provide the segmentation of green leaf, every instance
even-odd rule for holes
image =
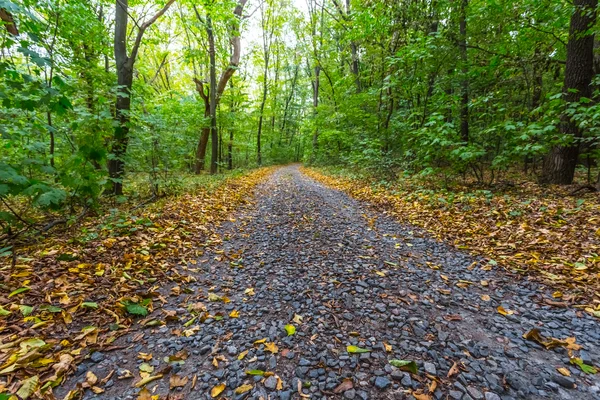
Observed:
[[[3,306],[0,306],[0,317],[2,317],[7,316],[11,314],[11,312],[3,308]]]
[[[42,311],[47,311],[51,313],[59,313],[63,311],[62,308],[52,305],[43,305],[38,308]]]
[[[590,365],[584,363],[582,359],[578,358],[571,358],[570,361],[573,364],[577,365],[584,373],[589,374],[595,374],[598,372],[596,368]]]
[[[393,359],[388,361],[391,365],[396,367],[402,370],[416,374],[418,373],[418,368],[415,362],[413,361],[408,360],[404,360]]]
[[[25,317],[29,315],[33,312],[33,308],[32,306],[24,305],[19,305],[19,308],[23,316],[25,316]]]
[[[294,325],[288,324],[289,325],[285,325],[285,327],[284,327],[286,331],[288,336],[294,335],[296,331],[296,329]]]
[[[122,304],[124,305],[127,312],[128,313],[134,315],[143,316],[147,316],[149,312],[147,308],[138,303],[135,303],[131,301],[126,301],[126,302]]]
[[[98,308],[98,304],[95,302],[84,302],[81,304],[83,307],[96,309]]]
[[[28,287],[22,287],[20,288],[15,290],[9,294],[9,298],[19,294],[30,290],[30,288]]]
[[[246,374],[248,375],[257,376],[263,376],[265,373],[265,371],[261,370],[253,369],[255,370],[246,370]]]
[[[350,353],[366,353],[371,351],[371,350],[358,347],[359,346],[349,345],[351,346],[347,346],[347,352]]]

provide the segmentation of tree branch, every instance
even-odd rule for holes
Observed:
[[[148,20],[142,23],[138,31],[131,54],[128,60],[129,67],[133,67],[133,63],[137,56],[145,30],[149,27],[156,22],[156,20],[162,16],[170,7],[176,0],[169,0],[162,9],[158,11],[155,15]]]
[[[219,104],[220,98],[226,87],[227,83],[239,65],[241,53],[240,26],[240,21],[242,17],[242,13],[247,0],[239,0],[234,10],[234,21],[231,25],[231,34],[230,41],[233,49],[229,64],[226,69],[222,73],[217,86],[216,95],[216,104]]]

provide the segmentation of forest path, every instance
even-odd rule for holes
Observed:
[[[527,280],[517,281],[500,271],[482,269],[476,259],[407,226],[303,175],[296,165],[281,168],[256,190],[256,203],[237,213],[236,219],[222,227],[222,251],[204,255],[194,266],[196,281],[163,293],[170,301],[152,314],[164,318],[163,311],[178,312],[181,321],[154,328],[141,328],[116,342],[128,348],[99,355],[83,363],[68,387],[85,380],[85,371],[92,370],[100,379],[112,370],[117,371],[101,395],[87,391],[85,398],[138,399],[139,389],[132,387],[132,379],[115,379],[131,370],[137,379],[142,361],[153,368],[152,376],[163,370],[166,376],[147,385],[151,393],[165,396],[169,391],[168,373],[188,380],[184,387],[171,390],[171,399],[210,399],[211,390],[223,389],[220,398],[282,399],[299,398],[298,381],[304,385],[303,392],[311,398],[382,399],[590,399],[600,399],[600,375],[586,375],[570,364],[566,349],[547,350],[521,336],[536,326],[546,335],[561,338],[575,336],[584,349],[580,357],[588,363],[600,364],[600,324],[587,314],[539,304],[543,289]],[[190,318],[187,308],[200,301],[214,318],[182,326]],[[389,359],[416,360],[419,374],[412,375],[389,365]],[[185,363],[173,362],[166,372],[167,357],[180,353]],[[348,354],[348,344],[371,350],[365,354]],[[274,373],[269,377],[247,375],[249,369]],[[210,301],[209,293],[229,298],[231,302]],[[284,325],[294,325],[297,333],[287,337]],[[558,366],[571,370],[571,378],[557,373]],[[138,359],[139,352],[154,355],[150,362]],[[500,315],[497,306],[515,312],[511,315]],[[448,379],[448,373],[455,362],[460,369]],[[234,390],[246,384],[247,392],[235,395]],[[428,398],[423,396],[436,380],[436,387]],[[339,387],[346,377],[352,380],[345,386]],[[240,317],[229,316],[234,310]]]

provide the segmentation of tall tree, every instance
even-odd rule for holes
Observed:
[[[125,168],[125,163],[124,159],[128,146],[130,126],[131,94],[133,79],[134,66],[145,31],[153,24],[168,10],[175,0],[170,0],[153,16],[138,27],[137,34],[130,55],[127,51],[127,42],[129,9],[128,0],[116,0],[115,13],[114,51],[116,64],[118,87],[115,108],[115,115],[117,123],[112,143],[112,156],[108,163],[109,175],[112,181],[112,195],[123,195],[123,176]]]
[[[567,45],[567,55],[564,82],[563,95],[568,107],[575,107],[579,104],[587,102],[591,98],[592,92],[591,84],[594,73],[594,34],[590,32],[596,22],[596,16],[598,0],[574,0],[575,9],[570,20],[569,39]],[[570,184],[573,180],[579,154],[582,131],[577,122],[566,112],[561,115],[560,133],[564,135],[568,143],[555,145],[545,159],[541,179],[542,183]]]
[[[233,11],[233,17],[229,26],[231,53],[227,67],[222,72],[216,87],[215,98],[215,111],[230,79],[238,68],[240,62],[241,52],[240,25],[244,8],[248,0],[239,0],[236,5]],[[198,175],[204,168],[205,160],[208,141],[211,130],[210,126],[203,128],[198,143],[196,150],[194,171]],[[206,93],[201,80],[196,77],[194,79],[197,90],[204,101],[205,105],[205,116],[210,118],[210,93]],[[196,16],[200,22],[205,23],[196,9]]]

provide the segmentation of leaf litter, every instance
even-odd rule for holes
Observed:
[[[149,206],[134,215],[121,215],[117,223],[98,223],[94,220],[87,221],[81,230],[63,237],[51,238],[21,250],[16,265],[0,265],[4,294],[0,293],[0,375],[0,393],[15,393],[21,398],[54,399],[52,388],[60,385],[79,363],[91,355],[92,351],[110,351],[112,343],[127,332],[136,321],[164,304],[157,291],[160,286],[173,282],[188,283],[191,277],[187,270],[205,250],[219,242],[214,233],[220,223],[227,220],[235,208],[248,202],[250,192],[272,172],[274,168],[262,168],[242,175],[226,178],[215,187],[196,191]],[[84,384],[98,394],[102,392],[98,378],[90,372]],[[140,387],[163,376],[159,373],[141,379],[133,384]],[[189,378],[172,375],[171,387],[182,387]],[[144,321],[146,326],[159,326],[164,323],[159,320]],[[175,297],[180,293],[177,285],[170,294]],[[146,366],[143,374],[153,372]],[[219,301],[228,302],[227,297],[220,297]],[[236,311],[232,317],[240,316]]]

